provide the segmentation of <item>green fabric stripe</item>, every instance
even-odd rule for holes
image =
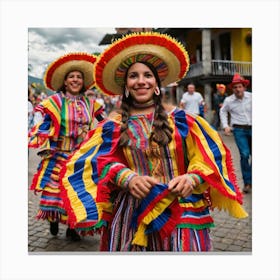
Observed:
[[[210,228],[215,227],[215,224],[213,223],[208,223],[199,225],[184,223],[185,224],[181,224],[177,225],[177,228],[185,228],[198,229],[196,230],[201,229]]]
[[[112,164],[108,164],[110,165],[105,166],[103,170],[102,171],[101,176],[100,174],[100,179],[104,179],[107,174],[109,169],[111,168]]]
[[[60,110],[57,104],[53,98],[50,98],[49,100],[52,105],[59,114]]]
[[[66,129],[67,129],[65,124],[66,122],[65,113],[66,115],[67,109],[66,110],[67,103],[65,98],[63,98],[62,101],[61,116],[61,126],[60,124],[61,134],[63,135],[67,135],[66,133]],[[61,130],[63,129],[64,131]]]

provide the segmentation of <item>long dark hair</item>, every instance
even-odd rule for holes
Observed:
[[[153,124],[154,128],[150,136],[150,140],[156,142],[159,146],[163,146],[167,144],[171,141],[173,131],[168,122],[167,115],[162,104],[162,95],[161,91],[159,95],[154,94],[153,96],[155,107],[154,122]],[[129,108],[133,105],[133,99],[130,94],[127,98],[125,95],[125,86],[124,84],[123,93],[121,107],[122,111],[122,115],[121,136],[119,142],[120,146],[126,146],[129,140],[129,137],[127,133],[128,121],[130,114]],[[154,66],[150,62],[141,61],[141,63],[147,66],[152,72],[155,77],[159,90],[161,87],[161,82],[157,72]],[[124,80],[126,85],[128,72],[130,68],[133,64],[132,63],[127,70]]]
[[[57,92],[61,92],[66,93],[66,88],[64,82],[67,78],[70,73],[76,71],[80,72],[83,78],[84,81],[84,76],[83,72],[82,72],[79,70],[72,70],[68,72],[67,72],[64,77],[62,86],[59,88]],[[83,82],[83,86],[81,90],[81,93],[84,93],[86,90],[84,83]]]

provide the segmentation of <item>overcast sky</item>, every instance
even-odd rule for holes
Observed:
[[[106,33],[115,33],[115,28],[28,28],[28,53],[29,75],[39,78],[43,78],[47,65],[60,56],[70,52],[90,52],[88,53],[102,52],[106,46],[99,46],[98,44]]]

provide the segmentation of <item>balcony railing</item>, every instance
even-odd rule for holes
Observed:
[[[212,60],[211,62],[211,66],[212,74],[215,75],[234,75],[237,71],[240,75],[247,76],[251,76],[252,72],[252,63],[250,62],[233,61],[225,60]]]
[[[211,63],[211,71],[210,75],[215,75],[213,76],[220,75],[230,76],[234,75],[237,71],[240,75],[245,76],[251,76],[252,74],[252,63],[250,62],[233,61],[225,60],[212,60]],[[187,77],[192,78],[190,77],[195,77],[203,75],[203,66],[201,61],[197,63],[191,65],[187,74]]]

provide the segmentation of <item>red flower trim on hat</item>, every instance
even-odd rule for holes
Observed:
[[[97,62],[95,69],[95,75],[96,87],[100,89],[103,92],[108,93],[108,90],[104,87],[102,77],[102,72],[106,65],[113,57],[124,49],[135,45],[148,44],[152,44],[164,47],[173,53],[177,57],[181,64],[180,74],[179,75],[178,80],[184,77],[187,72],[189,68],[189,59],[186,51],[179,41],[177,41],[170,36],[165,34],[161,34],[152,32],[145,33],[136,33],[130,34],[116,41],[102,54]],[[110,92],[111,95],[115,95],[115,93]]]
[[[52,86],[51,85],[51,79],[55,70],[62,65],[67,62],[74,60],[89,61],[87,62],[95,63],[95,62],[97,58],[96,56],[87,54],[88,53],[70,53],[68,54],[63,56],[57,59],[57,60],[50,64],[45,74],[44,80],[47,87],[54,90]]]

